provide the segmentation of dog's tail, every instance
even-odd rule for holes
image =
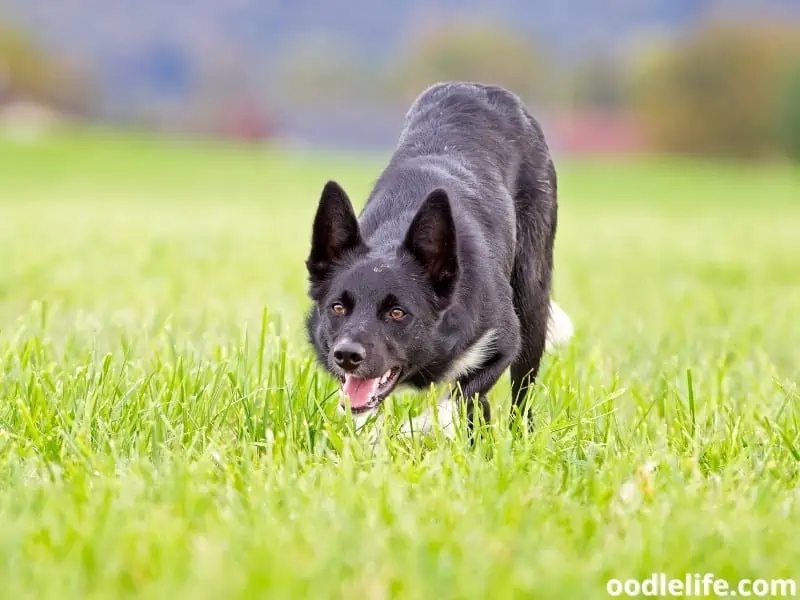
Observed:
[[[545,344],[545,350],[549,352],[553,351],[556,347],[566,343],[574,334],[574,327],[570,318],[555,302],[551,300],[550,305],[550,315],[548,320],[546,341]]]

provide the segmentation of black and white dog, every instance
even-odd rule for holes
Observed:
[[[486,394],[510,366],[514,409],[523,409],[528,388],[534,382],[545,347],[572,337],[572,322],[551,300],[554,240],[557,226],[557,175],[541,128],[516,95],[500,87],[464,82],[435,84],[420,95],[409,110],[396,150],[373,188],[358,218],[345,191],[333,180],[324,185],[313,225],[311,249],[306,262],[312,306],[306,326],[320,363],[341,381],[341,400],[355,416],[372,412],[400,384],[422,389],[439,382],[453,383],[466,403],[468,417],[479,405],[487,422],[491,416]],[[446,399],[439,408],[452,414],[453,403]]]

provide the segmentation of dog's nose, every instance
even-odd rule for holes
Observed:
[[[337,365],[346,371],[351,371],[356,369],[365,359],[365,350],[364,346],[356,342],[348,341],[338,344],[334,349],[333,355]]]

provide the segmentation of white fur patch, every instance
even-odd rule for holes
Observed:
[[[559,346],[567,342],[574,334],[574,327],[570,318],[555,302],[551,300],[550,307],[550,315],[548,320],[545,351],[550,352]]]
[[[423,414],[410,420],[406,420],[401,427],[401,433],[406,436],[414,434],[428,434],[432,431],[438,420],[438,425],[446,437],[453,440],[455,436],[455,419],[458,409],[455,400],[449,397],[446,397],[439,401],[436,407],[436,415],[432,409],[427,409]]]
[[[454,361],[446,376],[447,381],[454,381],[461,377],[482,367],[495,349],[496,335],[497,329],[491,329],[487,331],[476,341],[461,355]]]
[[[370,445],[374,446],[378,440],[378,435],[384,415],[380,411],[376,417],[377,408],[366,412],[351,414],[355,430],[358,431],[362,430],[369,420],[374,417],[376,419],[367,433],[367,440]],[[337,407],[338,414],[342,415],[346,414],[346,410],[339,404]]]
[[[351,413],[351,415],[355,429],[358,430],[362,428],[372,416],[379,410],[377,408],[365,412],[355,413]],[[336,410],[339,415],[346,415],[346,410],[341,404],[337,404]],[[381,414],[377,417],[380,418]]]
[[[373,416],[377,409],[375,409],[365,412],[357,413],[352,415],[354,423],[356,429],[361,429],[372,416]]]

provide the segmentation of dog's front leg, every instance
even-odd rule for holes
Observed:
[[[479,370],[461,377],[457,382],[459,397],[466,403],[467,423],[471,433],[475,423],[474,417],[476,404],[481,408],[484,423],[488,424],[491,420],[491,410],[486,394],[497,382],[503,373],[510,365],[514,356],[513,351],[500,351],[494,354],[488,362]]]

